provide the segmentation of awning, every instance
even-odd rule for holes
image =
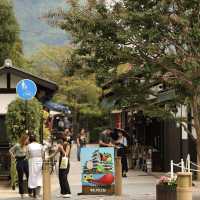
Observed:
[[[58,112],[62,112],[68,114],[72,113],[71,112],[70,109],[66,106],[65,106],[62,104],[55,103],[50,101],[46,101],[48,102],[45,102],[44,106],[45,106],[50,110],[57,111]]]

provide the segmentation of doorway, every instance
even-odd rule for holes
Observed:
[[[0,115],[0,177],[4,176],[8,176],[10,172],[9,173],[10,167],[10,161],[9,148],[9,144],[8,137],[6,131],[5,119],[5,115]]]

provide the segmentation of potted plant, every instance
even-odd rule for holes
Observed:
[[[177,184],[176,181],[176,177],[174,178],[170,178],[165,176],[161,176],[163,177],[160,177],[158,184],[156,186],[156,200],[175,200],[177,199],[176,194],[176,188]]]

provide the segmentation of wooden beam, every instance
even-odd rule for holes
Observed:
[[[7,73],[7,89],[10,89],[11,85],[11,77],[10,73]]]
[[[0,88],[0,94],[12,94],[16,93],[16,89],[14,88],[8,88],[10,89],[6,88]]]

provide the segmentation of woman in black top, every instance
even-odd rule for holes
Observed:
[[[123,133],[120,131],[118,131],[118,138],[115,142],[117,149],[117,155],[121,157],[122,171],[122,175],[123,177],[127,177],[126,173],[128,172],[128,164],[126,152],[127,144],[127,139],[124,135],[123,137]]]
[[[63,142],[62,144],[58,144],[58,147],[55,153],[49,156],[48,159],[49,159],[55,156],[58,152],[60,153],[59,160],[59,178],[60,190],[61,188],[59,197],[67,198],[71,197],[71,193],[70,188],[68,181],[68,175],[70,168],[69,158],[70,156],[70,144],[71,143],[67,142],[67,139],[65,135],[63,137]],[[67,167],[66,169],[61,168],[61,162],[63,157],[67,157],[68,158],[68,162]]]
[[[86,134],[85,129],[81,129],[81,131],[77,138],[77,160],[80,161],[80,157],[81,149],[82,148],[86,146]]]

